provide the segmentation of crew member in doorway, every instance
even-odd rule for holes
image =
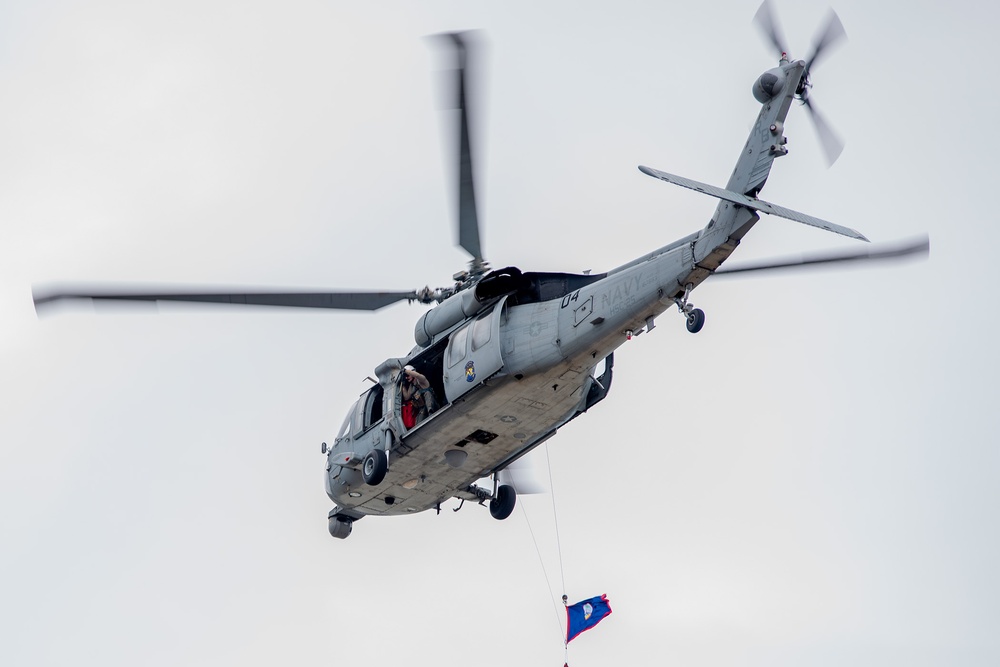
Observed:
[[[403,370],[401,390],[403,423],[406,428],[411,428],[422,421],[438,407],[429,381],[424,375],[418,372],[411,366],[406,365]]]

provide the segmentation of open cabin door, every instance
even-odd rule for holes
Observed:
[[[443,377],[447,401],[450,403],[482,383],[486,379],[502,369],[503,363],[501,352],[499,329],[506,296],[490,309],[454,331],[450,336],[444,359]]]

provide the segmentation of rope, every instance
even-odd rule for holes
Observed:
[[[552,602],[556,617],[559,635],[564,644],[564,656],[568,664],[568,643],[565,636],[565,629],[563,618],[560,614],[539,546],[523,503],[517,503],[520,507],[533,542]],[[561,547],[561,540],[559,532],[551,464],[549,456],[548,443],[544,445],[548,470],[550,492],[552,499],[552,508],[561,581],[563,593],[561,597],[564,607],[568,604],[566,594],[565,575]]]
[[[545,443],[546,464],[547,463],[553,514],[558,553],[563,595],[565,596],[566,592],[565,578],[561,548],[561,541],[559,531],[556,507],[554,487],[552,479],[552,467],[550,461],[548,443]]]
[[[563,634],[562,622],[552,589],[537,541],[526,512],[523,502],[517,504],[520,506],[536,550],[540,564],[552,602],[554,611],[556,614],[557,628],[561,637]]]
[[[568,605],[568,601],[566,593],[565,577],[561,547],[561,537],[560,537],[556,507],[554,485],[552,475],[552,468],[549,453],[548,443],[544,444],[548,471],[550,492],[552,500],[552,508],[557,547],[562,585],[562,600],[564,607]],[[562,634],[562,627],[560,632],[564,645],[564,665],[568,667],[568,642],[565,635]]]

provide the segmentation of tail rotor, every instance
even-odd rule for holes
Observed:
[[[818,111],[815,105],[810,99],[810,91],[812,87],[810,76],[813,65],[833,47],[847,37],[846,32],[837,14],[831,10],[822,28],[814,40],[811,54],[805,61],[805,67],[795,94],[808,111],[818,136],[829,166],[838,159],[844,148],[844,144],[832,127]],[[788,59],[788,50],[769,0],[764,0],[754,17],[754,21],[765,38],[769,42],[778,50],[781,59]]]

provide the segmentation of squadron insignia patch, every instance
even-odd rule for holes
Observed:
[[[466,382],[474,382],[476,375],[474,363],[473,361],[469,361],[465,366]]]

